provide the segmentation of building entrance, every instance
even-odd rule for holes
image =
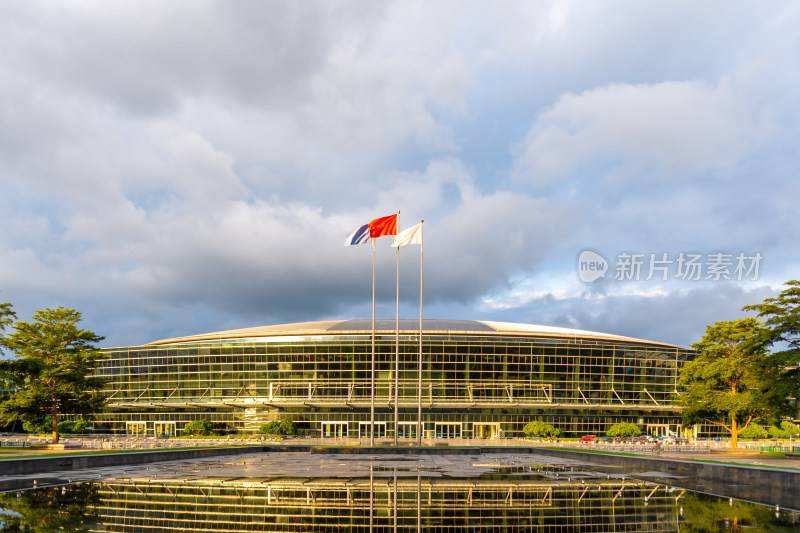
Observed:
[[[126,422],[126,434],[131,435],[146,435],[146,422]]]
[[[176,434],[176,422],[154,422],[154,431],[156,437],[174,437]]]
[[[347,422],[321,422],[321,433],[323,438],[346,438],[348,435],[348,427]]]
[[[500,423],[473,423],[473,438],[478,439],[494,439],[499,438],[500,430]]]
[[[462,423],[435,423],[435,434],[436,438],[450,438],[448,439],[458,438],[460,439],[462,435]]]
[[[670,434],[669,429],[669,425],[665,424],[647,424],[647,434],[655,437],[662,436],[666,436]]]

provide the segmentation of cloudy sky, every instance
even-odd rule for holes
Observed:
[[[275,323],[370,316],[371,246],[343,247],[346,235],[371,219],[400,211],[400,229],[425,219],[425,316],[538,323],[623,334],[685,345],[699,339],[708,323],[745,316],[739,308],[778,293],[784,281],[800,278],[800,181],[800,4],[793,1],[681,1],[381,2],[137,1],[0,1],[0,301],[11,301],[22,319],[43,307],[68,306],[82,311],[87,326],[105,337],[104,346],[135,345],[166,337]],[[389,237],[377,240],[378,318],[394,318],[394,256]],[[401,316],[414,319],[418,312],[419,247],[410,246],[401,250]],[[592,270],[579,271],[578,259],[585,250],[606,275],[590,282]]]

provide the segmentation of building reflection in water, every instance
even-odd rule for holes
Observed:
[[[695,496],[682,490],[640,482],[614,479],[552,480],[534,476],[512,475],[465,479],[426,477],[421,473],[373,468],[367,478],[181,479],[159,480],[129,479],[0,495],[0,529],[40,531],[71,530],[118,532],[186,531],[221,532],[288,531],[546,531],[550,532],[585,531],[624,531],[628,532],[733,530],[770,524],[786,532],[800,524],[797,514],[727,499]]]

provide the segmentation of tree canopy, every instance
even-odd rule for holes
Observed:
[[[528,437],[545,437],[551,440],[560,436],[561,431],[553,426],[544,422],[541,420],[536,420],[530,422],[524,426],[523,431]]]
[[[781,345],[787,349],[778,352],[784,359],[783,363],[788,365],[800,363],[800,281],[794,280],[785,283],[788,287],[780,293],[778,297],[765,299],[763,303],[746,306],[742,310],[756,312],[758,317],[765,320],[765,325],[768,329],[769,335],[768,342],[770,346]]]
[[[260,434],[275,435],[297,435],[297,428],[295,423],[291,419],[285,418],[283,419],[269,422],[262,425],[258,431]]]
[[[188,423],[184,426],[184,434],[194,436],[207,436],[216,435],[213,423],[206,419],[198,419],[200,420],[195,420]]]
[[[730,433],[732,449],[738,447],[738,436],[749,424],[758,419],[777,421],[780,417],[791,413],[794,394],[797,384],[786,371],[783,357],[770,354],[767,349],[773,334],[754,318],[748,318],[726,322],[718,322],[708,327],[701,341],[691,346],[699,352],[698,357],[684,366],[680,376],[680,383],[686,390],[678,399],[682,409],[683,423],[687,426],[699,423],[707,423],[722,427]]]
[[[0,347],[2,346],[3,332],[7,326],[11,325],[16,317],[16,315],[11,304],[9,303],[0,303]]]
[[[609,437],[618,437],[622,438],[629,437],[636,437],[641,435],[641,429],[636,424],[625,422],[621,422],[611,426],[607,431],[606,435]]]
[[[82,315],[75,310],[59,307],[36,312],[31,321],[20,321],[14,324],[15,331],[2,339],[2,344],[16,356],[14,360],[0,361],[0,376],[4,388],[13,390],[0,403],[0,424],[7,424],[15,420],[32,423],[40,423],[49,416],[52,422],[53,442],[57,442],[59,416],[65,414],[90,415],[102,409],[106,398],[100,391],[106,381],[94,375],[99,360],[105,356],[93,346],[104,338],[91,331],[80,329],[78,325]]]

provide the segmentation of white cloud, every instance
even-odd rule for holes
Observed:
[[[731,84],[724,80],[715,86],[699,81],[632,85],[616,84],[576,94],[565,94],[550,108],[540,114],[524,140],[517,149],[514,173],[516,179],[543,185],[552,184],[587,166],[603,168],[624,180],[656,178],[664,180],[693,178],[708,172],[726,175],[738,163],[748,157],[754,146],[764,135],[764,126],[758,122],[758,109],[750,109],[739,98]]]

